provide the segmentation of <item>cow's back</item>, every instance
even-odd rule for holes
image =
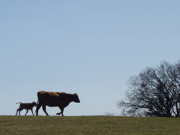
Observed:
[[[37,93],[39,104],[44,105],[53,106],[57,106],[59,103],[61,98],[60,97],[58,93],[56,92],[50,92],[44,91],[40,91]]]

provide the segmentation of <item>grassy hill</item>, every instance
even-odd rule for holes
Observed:
[[[33,116],[26,116],[28,117],[22,116],[18,117],[12,116],[0,116],[0,135],[180,135],[180,118],[158,118],[154,117],[150,118],[148,117],[144,118],[140,117],[118,117],[98,116],[88,116],[66,117],[68,116],[63,117],[59,117]]]

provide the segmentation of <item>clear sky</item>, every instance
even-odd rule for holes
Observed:
[[[81,103],[79,104],[71,103],[65,110],[64,115],[103,115],[106,113],[120,114],[116,104],[120,100],[125,98],[125,94],[128,89],[127,83],[130,76],[136,75],[147,67],[156,67],[161,61],[165,60],[171,63],[176,63],[180,58],[180,0],[94,0],[26,0],[1,0],[0,3],[0,93],[0,115],[14,115],[18,106],[15,102],[28,102],[37,101],[37,92],[41,90],[65,92],[70,93],[78,93]],[[60,110],[57,108],[49,108],[48,106],[47,111],[50,115],[54,115]],[[41,110],[40,115],[45,115]],[[20,113],[24,114],[25,110]]]

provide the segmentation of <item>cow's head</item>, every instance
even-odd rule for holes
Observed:
[[[74,95],[73,93],[73,101],[77,103],[81,103],[80,102],[79,98],[76,92]]]

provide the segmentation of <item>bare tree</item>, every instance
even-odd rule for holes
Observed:
[[[122,110],[124,115],[146,116],[170,117],[174,116],[176,117],[180,117],[180,66],[180,62],[176,64],[173,65],[165,61],[164,61],[156,68],[147,68],[137,76],[131,77],[129,81],[130,90],[127,94],[127,101],[122,100],[122,101],[118,103],[118,106],[123,109]]]

